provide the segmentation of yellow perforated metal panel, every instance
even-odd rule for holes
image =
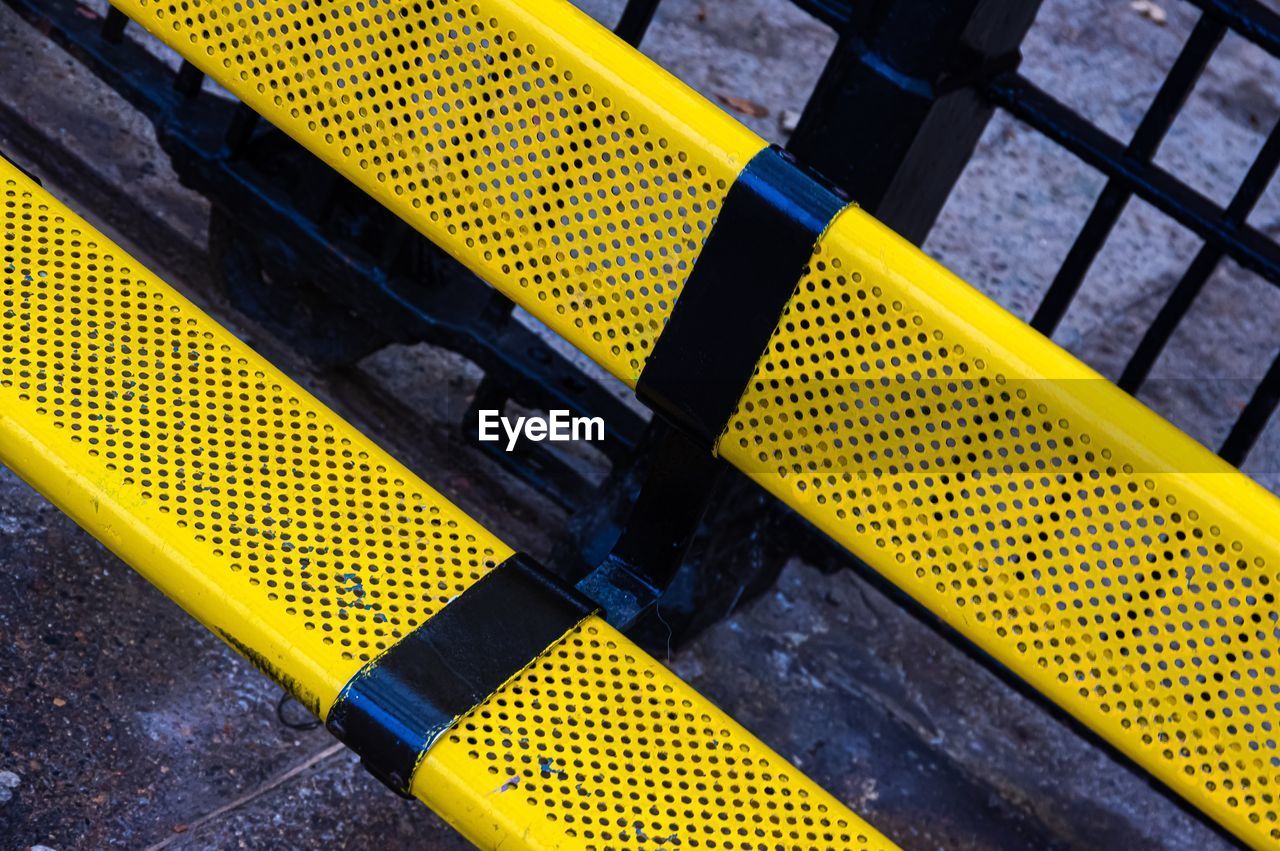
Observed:
[[[793,296],[720,445],[721,453],[983,647],[1237,833],[1260,845],[1280,840],[1276,795],[1280,788],[1280,604],[1280,513],[1275,498],[952,276],[862,212],[853,209],[835,220]]]
[[[618,376],[633,381],[692,265],[694,256],[731,181],[763,142],[566,4],[509,0],[182,0],[116,0],[118,5],[278,125]],[[628,82],[638,75],[647,82],[643,89]]]
[[[511,551],[212,320],[1,160],[3,252],[0,297],[0,458],[198,618],[284,682],[315,712],[322,713],[360,665],[428,617]]]
[[[1274,589],[1280,515],[1275,499],[856,210],[835,222],[719,448],[722,454],[1236,833],[1255,844],[1278,841],[1275,791],[1280,776],[1272,716],[1280,710]],[[265,2],[120,0],[120,7],[624,380],[634,382],[731,179],[763,143],[558,0],[392,0]]]
[[[480,847],[495,847],[498,836],[492,818],[523,831],[542,847],[556,847],[557,837],[568,846],[595,849],[673,848],[745,851],[819,851],[887,847],[887,841],[805,777],[603,621],[592,617],[465,719],[429,753],[415,780],[414,792],[441,810],[448,803],[456,826]]]
[[[322,715],[363,664],[432,615],[512,551],[12,167],[0,159],[0,458],[176,601]],[[893,847],[862,821],[603,622],[592,617],[472,713],[425,761],[415,777],[414,792],[484,847],[594,849],[660,846],[735,849]]]

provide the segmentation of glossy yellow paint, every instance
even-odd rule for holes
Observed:
[[[888,841],[605,622],[593,616],[463,720],[429,751],[414,780],[413,791],[481,848],[497,848],[504,837],[521,836],[528,847],[596,849],[650,847],[764,849],[851,849],[892,847]]]
[[[1274,716],[1280,712],[1275,591],[1280,508],[1271,496],[861,213],[850,209],[832,225],[721,445],[719,452],[1242,838],[1257,845],[1280,844],[1275,788],[1280,779]],[[119,0],[122,9],[618,376],[634,383],[733,177],[763,143],[559,0],[367,1],[345,4]]]
[[[716,208],[739,170],[765,143],[567,3],[512,0],[366,0],[350,3],[118,0],[115,4],[283,130],[623,380],[633,382],[689,270]]]
[[[3,288],[0,292],[0,459],[208,627],[269,672],[317,714],[323,714],[351,675],[512,551],[214,321],[1,159]]]
[[[5,161],[0,160],[0,460],[15,471],[184,608],[322,716],[353,674],[510,554],[510,549]],[[482,847],[557,849],[632,846],[644,836],[694,838],[738,848],[893,847],[855,815],[598,618],[590,618],[466,717],[419,765],[413,792]]]
[[[1280,582],[1280,504],[1277,499],[858,209],[848,210],[834,221],[786,310],[718,449],[722,455],[1236,834],[1257,846],[1275,844],[1280,758],[1274,727],[1280,720]]]

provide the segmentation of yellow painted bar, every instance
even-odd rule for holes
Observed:
[[[481,848],[499,848],[504,837],[522,837],[529,848],[623,848],[812,849],[816,851],[889,847],[889,842],[602,620],[591,618],[454,728],[429,751],[414,780],[413,791]]]
[[[1275,797],[1280,768],[1273,718],[1280,710],[1275,590],[1280,513],[1275,499],[857,210],[849,210],[829,231],[718,451],[1235,833],[1256,846],[1280,844]],[[764,143],[561,0],[114,0],[120,8],[626,382],[634,383],[735,173]]]
[[[1233,832],[1256,846],[1276,846],[1280,761],[1275,724],[1280,715],[1280,581],[1280,501],[950,273],[865,213],[854,208],[836,218],[793,296],[718,449],[726,458]]]
[[[349,2],[250,0],[116,0],[116,5],[262,114],[616,375],[633,384],[729,186],[764,142],[566,3],[511,0],[353,0]]]
[[[365,663],[439,610],[512,550],[7,163],[0,162],[0,459],[178,603],[323,717],[347,680]],[[682,847],[797,848],[893,847],[863,821],[604,622],[591,617],[469,715],[429,753],[414,776],[413,791],[482,848],[567,849],[631,846],[642,838],[679,837]]]

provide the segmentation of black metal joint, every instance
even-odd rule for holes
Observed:
[[[826,181],[798,166],[790,154],[771,146],[754,156],[728,191],[715,222],[638,381],[636,390],[638,398],[712,453],[812,255],[817,242],[833,218],[849,203],[845,196]]]
[[[402,796],[408,797],[415,769],[430,747],[463,716],[479,705],[596,610],[596,605],[522,554],[515,554],[487,573],[429,619],[361,669],[343,688],[325,723],[330,731],[360,756],[363,764],[374,777]]]
[[[711,495],[726,465],[682,432],[659,423],[654,426],[661,432],[642,485],[620,534],[604,561],[579,582],[576,588],[599,603],[609,624],[626,632],[649,608],[656,605],[680,568],[705,512]]]

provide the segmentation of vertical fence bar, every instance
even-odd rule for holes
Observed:
[[[853,199],[909,240],[922,242],[967,162],[994,109],[980,91],[983,79],[1017,64],[1019,46],[1040,5],[1040,0],[880,0],[856,6],[787,146],[799,157],[845,189]]]
[[[1138,390],[1173,333],[1223,256],[1223,249],[1206,243],[1197,254],[1186,273],[1176,286],[1137,346],[1118,381],[1120,387],[1131,393]],[[1224,213],[1223,220],[1235,228],[1243,224],[1269,184],[1280,162],[1280,122],[1272,131]]]
[[[615,34],[634,47],[639,45],[652,21],[658,7],[660,0],[628,0],[620,18],[614,29]]]
[[[1147,110],[1124,153],[1128,158],[1144,162],[1150,161],[1226,31],[1224,24],[1207,15],[1202,15]],[[1030,322],[1033,328],[1051,336],[1064,315],[1103,244],[1118,220],[1132,194],[1130,189],[1115,179],[1109,179],[1083,227]]]
[[[1277,355],[1221,447],[1218,454],[1226,461],[1238,467],[1244,462],[1280,402],[1280,355]]]

